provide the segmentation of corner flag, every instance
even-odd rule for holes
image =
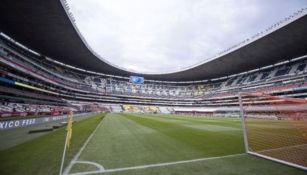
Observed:
[[[70,145],[70,141],[72,136],[72,128],[73,116],[73,112],[70,112],[70,114],[68,116],[67,129],[66,127],[67,135],[67,147],[68,149]]]
[[[73,112],[71,111],[68,116],[68,120],[66,130],[67,131],[65,143],[62,157],[61,165],[59,173],[59,175],[62,175],[63,171],[65,156],[66,152],[66,148],[69,149],[71,137],[72,137],[72,128],[73,116]]]

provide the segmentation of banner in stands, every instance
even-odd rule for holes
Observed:
[[[64,115],[60,116],[52,116],[48,117],[34,118],[23,119],[15,120],[13,119],[5,121],[0,121],[0,131],[3,130],[18,128],[24,127],[32,125],[40,124],[48,122],[50,122],[54,121],[67,119],[67,115]],[[88,115],[88,113],[86,114],[77,114],[73,117],[79,117],[83,116]]]

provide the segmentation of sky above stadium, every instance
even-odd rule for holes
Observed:
[[[83,36],[94,51],[109,62],[118,66],[135,72],[150,73],[159,73],[175,71],[198,64],[203,61],[267,28],[273,24],[289,16],[299,9],[307,7],[307,0],[301,0],[196,0],[85,0],[67,0],[69,5],[77,26]]]

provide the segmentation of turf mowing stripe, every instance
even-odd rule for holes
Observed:
[[[212,125],[216,125],[220,126],[223,123],[229,125],[233,125],[230,127],[241,128],[240,118],[229,118],[213,117],[209,117],[205,116],[201,117],[193,117],[189,116],[173,115],[172,116],[166,115],[148,114],[146,114],[146,116],[138,114],[123,114],[126,115],[131,115],[140,117],[159,118],[164,119],[168,119],[180,121],[194,122],[199,123],[199,122],[208,124]]]
[[[133,121],[141,125],[154,129],[158,132],[175,139],[183,143],[188,144],[195,149],[200,151],[204,153],[208,156],[223,156],[223,155],[240,153],[244,152],[242,136],[238,135],[234,136],[231,132],[216,132],[193,128],[185,126],[179,123],[174,123],[166,121],[168,120],[163,121],[159,121],[152,118],[142,117],[138,117],[134,115],[123,115],[124,117]],[[238,130],[233,132],[241,132]]]
[[[83,151],[89,142],[92,138],[93,136],[101,125],[103,120],[104,119],[102,119],[95,129],[88,138],[82,146],[79,151],[71,161],[67,167],[65,169],[63,173],[63,175],[65,175],[69,174],[70,171],[73,166],[77,161]]]
[[[205,126],[206,125],[207,125],[206,130],[210,131],[210,128],[213,129],[213,127],[222,129],[220,131],[229,129],[230,130],[242,130],[240,120],[236,120],[218,121],[219,122],[213,121],[216,119],[214,118],[207,118],[205,117],[201,118],[197,118],[189,117],[191,118],[179,116],[169,116],[169,117],[158,115],[157,116],[151,115],[144,115],[142,116],[138,114],[124,114],[123,116],[129,117],[129,116],[145,118],[150,119],[157,121],[178,124],[189,127],[190,124],[191,126],[196,124]]]
[[[109,169],[94,171],[87,172],[73,173],[68,175],[85,175],[94,174],[105,173],[116,172],[132,170],[141,169],[151,168],[158,167],[168,166],[182,164],[196,162],[204,161],[209,160],[219,159],[233,157],[242,156],[247,154],[245,153],[241,153],[243,154],[236,154],[223,156],[215,157],[209,157],[196,159],[177,161],[173,162],[169,162],[153,164],[144,165],[128,167],[121,168]]]
[[[204,129],[210,131],[220,131],[224,132],[225,130],[234,131],[238,131],[242,130],[241,125],[241,123],[239,123],[240,125],[238,125],[232,121],[223,122],[215,123],[209,122],[202,120],[194,120],[191,118],[184,118],[186,119],[179,117],[168,117],[154,116],[150,115],[142,116],[135,114],[125,114],[121,116],[130,117],[134,117],[147,119],[152,120],[159,122],[168,123],[178,125],[180,125],[184,127],[188,127],[190,128],[203,130]],[[197,128],[196,124],[203,127],[201,128]],[[225,126],[220,126],[223,124]],[[237,126],[232,126],[235,124]],[[218,129],[219,127],[220,129],[220,130]]]
[[[198,120],[199,121],[194,120],[182,119],[169,118],[163,117],[155,117],[147,116],[143,118],[146,118],[151,119],[156,121],[163,122],[171,123],[187,127],[189,127],[197,129],[212,131],[220,132],[231,131],[237,131],[241,130],[241,127],[235,126],[229,126],[234,124],[229,122],[218,123],[214,123]],[[224,124],[224,126],[221,125]],[[201,128],[198,127],[201,126]]]

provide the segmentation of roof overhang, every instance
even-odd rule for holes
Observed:
[[[162,74],[141,74],[128,71],[111,64],[92,51],[74,24],[63,6],[63,1],[58,0],[48,1],[38,1],[32,0],[24,1],[2,0],[0,8],[0,30],[11,37],[34,51],[63,63],[87,70],[108,74],[121,76],[140,75],[148,79],[157,80],[180,81],[190,81],[216,78],[251,70],[307,54],[307,15],[303,16],[271,33],[244,45],[230,52],[204,62],[191,68],[177,72]]]

